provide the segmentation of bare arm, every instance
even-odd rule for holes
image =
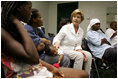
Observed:
[[[117,34],[117,32],[115,32],[111,37],[110,39],[116,36]]]
[[[62,53],[59,57],[57,64],[61,64],[60,63],[64,56]]]
[[[2,28],[1,29],[2,32],[1,33],[2,49],[6,51],[4,53],[17,59],[25,62],[31,64],[35,64],[39,63],[39,57],[36,49],[31,39],[27,33],[24,27],[20,21],[19,22],[16,18],[14,21],[14,22],[18,31],[20,34],[21,40],[22,38],[22,43],[21,43],[17,41],[6,31]]]
[[[40,59],[40,63],[44,66],[50,71],[53,73],[53,77],[59,77],[57,78],[61,77],[64,77],[64,73],[59,69],[58,69],[55,67],[41,60]]]
[[[101,45],[105,43],[109,45],[111,44],[106,40],[108,39],[104,38],[102,39],[101,40]]]

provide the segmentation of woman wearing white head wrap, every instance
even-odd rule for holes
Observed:
[[[88,24],[87,33],[89,31],[94,24],[99,23],[100,23],[100,20],[96,18],[91,20],[89,26]]]
[[[88,47],[90,48],[91,52],[94,56],[98,58],[103,59],[106,61],[111,62],[115,71],[115,75],[117,76],[117,48],[116,47],[112,47],[110,43],[110,38],[107,37],[100,29],[100,23],[99,19],[92,19],[90,22],[90,23],[87,30],[88,30],[88,31],[85,38],[87,41]]]

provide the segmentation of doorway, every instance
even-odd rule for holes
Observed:
[[[72,2],[70,3],[63,3],[57,4],[57,34],[59,32],[60,28],[59,27],[59,23],[62,17],[63,18],[69,18],[70,19],[71,14],[74,10],[78,8],[78,6],[79,2]]]

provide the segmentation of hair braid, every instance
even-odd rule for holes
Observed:
[[[3,26],[8,28],[8,26],[10,23],[11,22],[9,18],[10,15],[13,14],[14,11],[15,13],[16,9],[17,8],[23,5],[27,4],[28,1],[2,1],[1,4],[2,9],[1,18],[2,20],[1,21],[2,25],[5,25]]]
[[[12,35],[15,39],[20,40],[18,30],[17,32],[16,27],[13,26],[15,26],[11,21],[10,17],[12,16],[10,15],[15,15],[16,11],[17,13],[17,8],[19,8],[19,7],[28,3],[28,1],[2,1],[1,4],[2,9],[1,18],[1,23],[3,28]]]
[[[12,13],[16,7],[16,5],[17,5],[15,1],[2,1],[2,9],[1,20],[2,18],[1,22],[3,26],[4,24],[4,27],[7,27],[8,26],[10,22],[9,17]]]

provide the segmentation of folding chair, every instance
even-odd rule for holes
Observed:
[[[98,78],[100,78],[99,71],[98,73],[98,68],[96,64],[96,57],[94,57],[92,53],[91,52],[91,51],[88,46],[87,44],[87,40],[84,38],[82,42],[82,49],[90,52],[92,55],[93,64],[94,64],[97,74]]]

